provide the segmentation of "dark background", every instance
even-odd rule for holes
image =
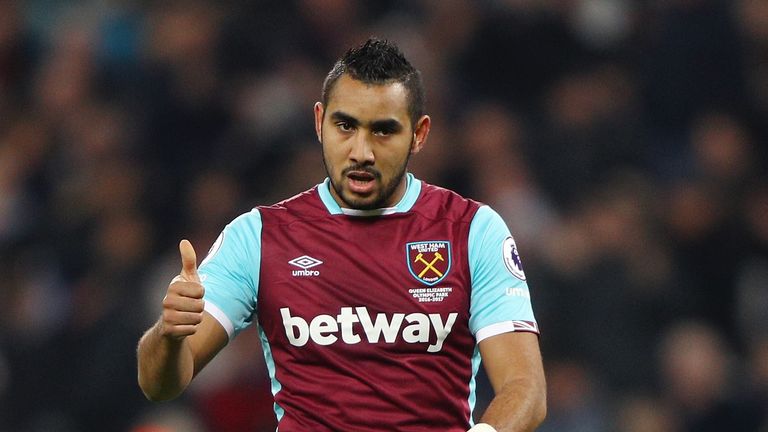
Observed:
[[[539,324],[549,386],[549,416],[540,431],[768,431],[768,289],[768,3],[764,0],[440,0],[358,2],[353,0],[233,1],[0,1],[0,431],[261,431],[275,428],[269,390],[256,331],[243,332],[177,402],[147,403],[136,384],[135,346],[141,334],[157,317],[166,285],[179,270],[178,240],[189,237],[202,256],[227,221],[257,205],[273,203],[319,183],[325,175],[313,130],[312,109],[326,71],[343,52],[373,34],[396,41],[424,75],[433,129],[424,151],[411,161],[415,175],[492,205],[510,226],[522,255]],[[481,381],[478,413],[491,397],[487,383]]]

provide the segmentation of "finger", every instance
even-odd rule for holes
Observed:
[[[163,307],[170,310],[200,313],[204,310],[204,300],[199,297],[192,297],[180,295],[167,295],[163,300]]]
[[[179,247],[182,264],[181,276],[184,277],[187,281],[200,282],[200,280],[197,271],[196,253],[192,245],[188,240],[185,239],[180,242]]]
[[[183,312],[172,310],[167,310],[163,312],[163,317],[165,324],[174,327],[188,325],[196,325],[201,323],[203,318],[203,313]]]
[[[181,276],[177,276],[178,279],[175,279],[169,286],[167,293],[167,295],[197,299],[203,299],[205,292],[204,286],[197,282],[191,282],[184,280]]]

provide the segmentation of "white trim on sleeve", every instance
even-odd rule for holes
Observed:
[[[224,312],[211,302],[206,299],[204,306],[204,310],[214,317],[224,328],[226,331],[230,340],[233,338],[234,332],[234,327],[231,321]]]
[[[486,423],[478,423],[466,432],[498,432],[495,428],[490,425]]]
[[[505,321],[492,324],[478,330],[475,336],[477,344],[483,340],[496,335],[509,332],[531,332],[539,335],[538,325],[534,322],[528,321],[515,320],[513,321]]]

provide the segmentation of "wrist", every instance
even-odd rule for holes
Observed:
[[[486,423],[478,423],[467,431],[468,432],[498,432],[495,428],[490,425]]]

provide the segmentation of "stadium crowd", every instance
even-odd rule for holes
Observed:
[[[245,331],[204,371],[184,398],[163,405],[145,401],[136,383],[135,347],[140,335],[158,316],[164,288],[179,269],[177,242],[186,237],[204,251],[228,221],[257,204],[270,204],[320,182],[325,175],[313,130],[312,109],[325,74],[342,51],[372,35],[395,40],[423,73],[433,127],[426,149],[411,161],[415,175],[492,205],[507,220],[520,248],[539,324],[548,382],[548,414],[542,432],[645,432],[768,431],[768,2],[761,0],[405,0],[182,1],[0,0],[0,294],[0,432],[152,431],[229,432],[274,430],[271,395],[256,331]],[[489,385],[481,380],[479,411],[489,399]]]

